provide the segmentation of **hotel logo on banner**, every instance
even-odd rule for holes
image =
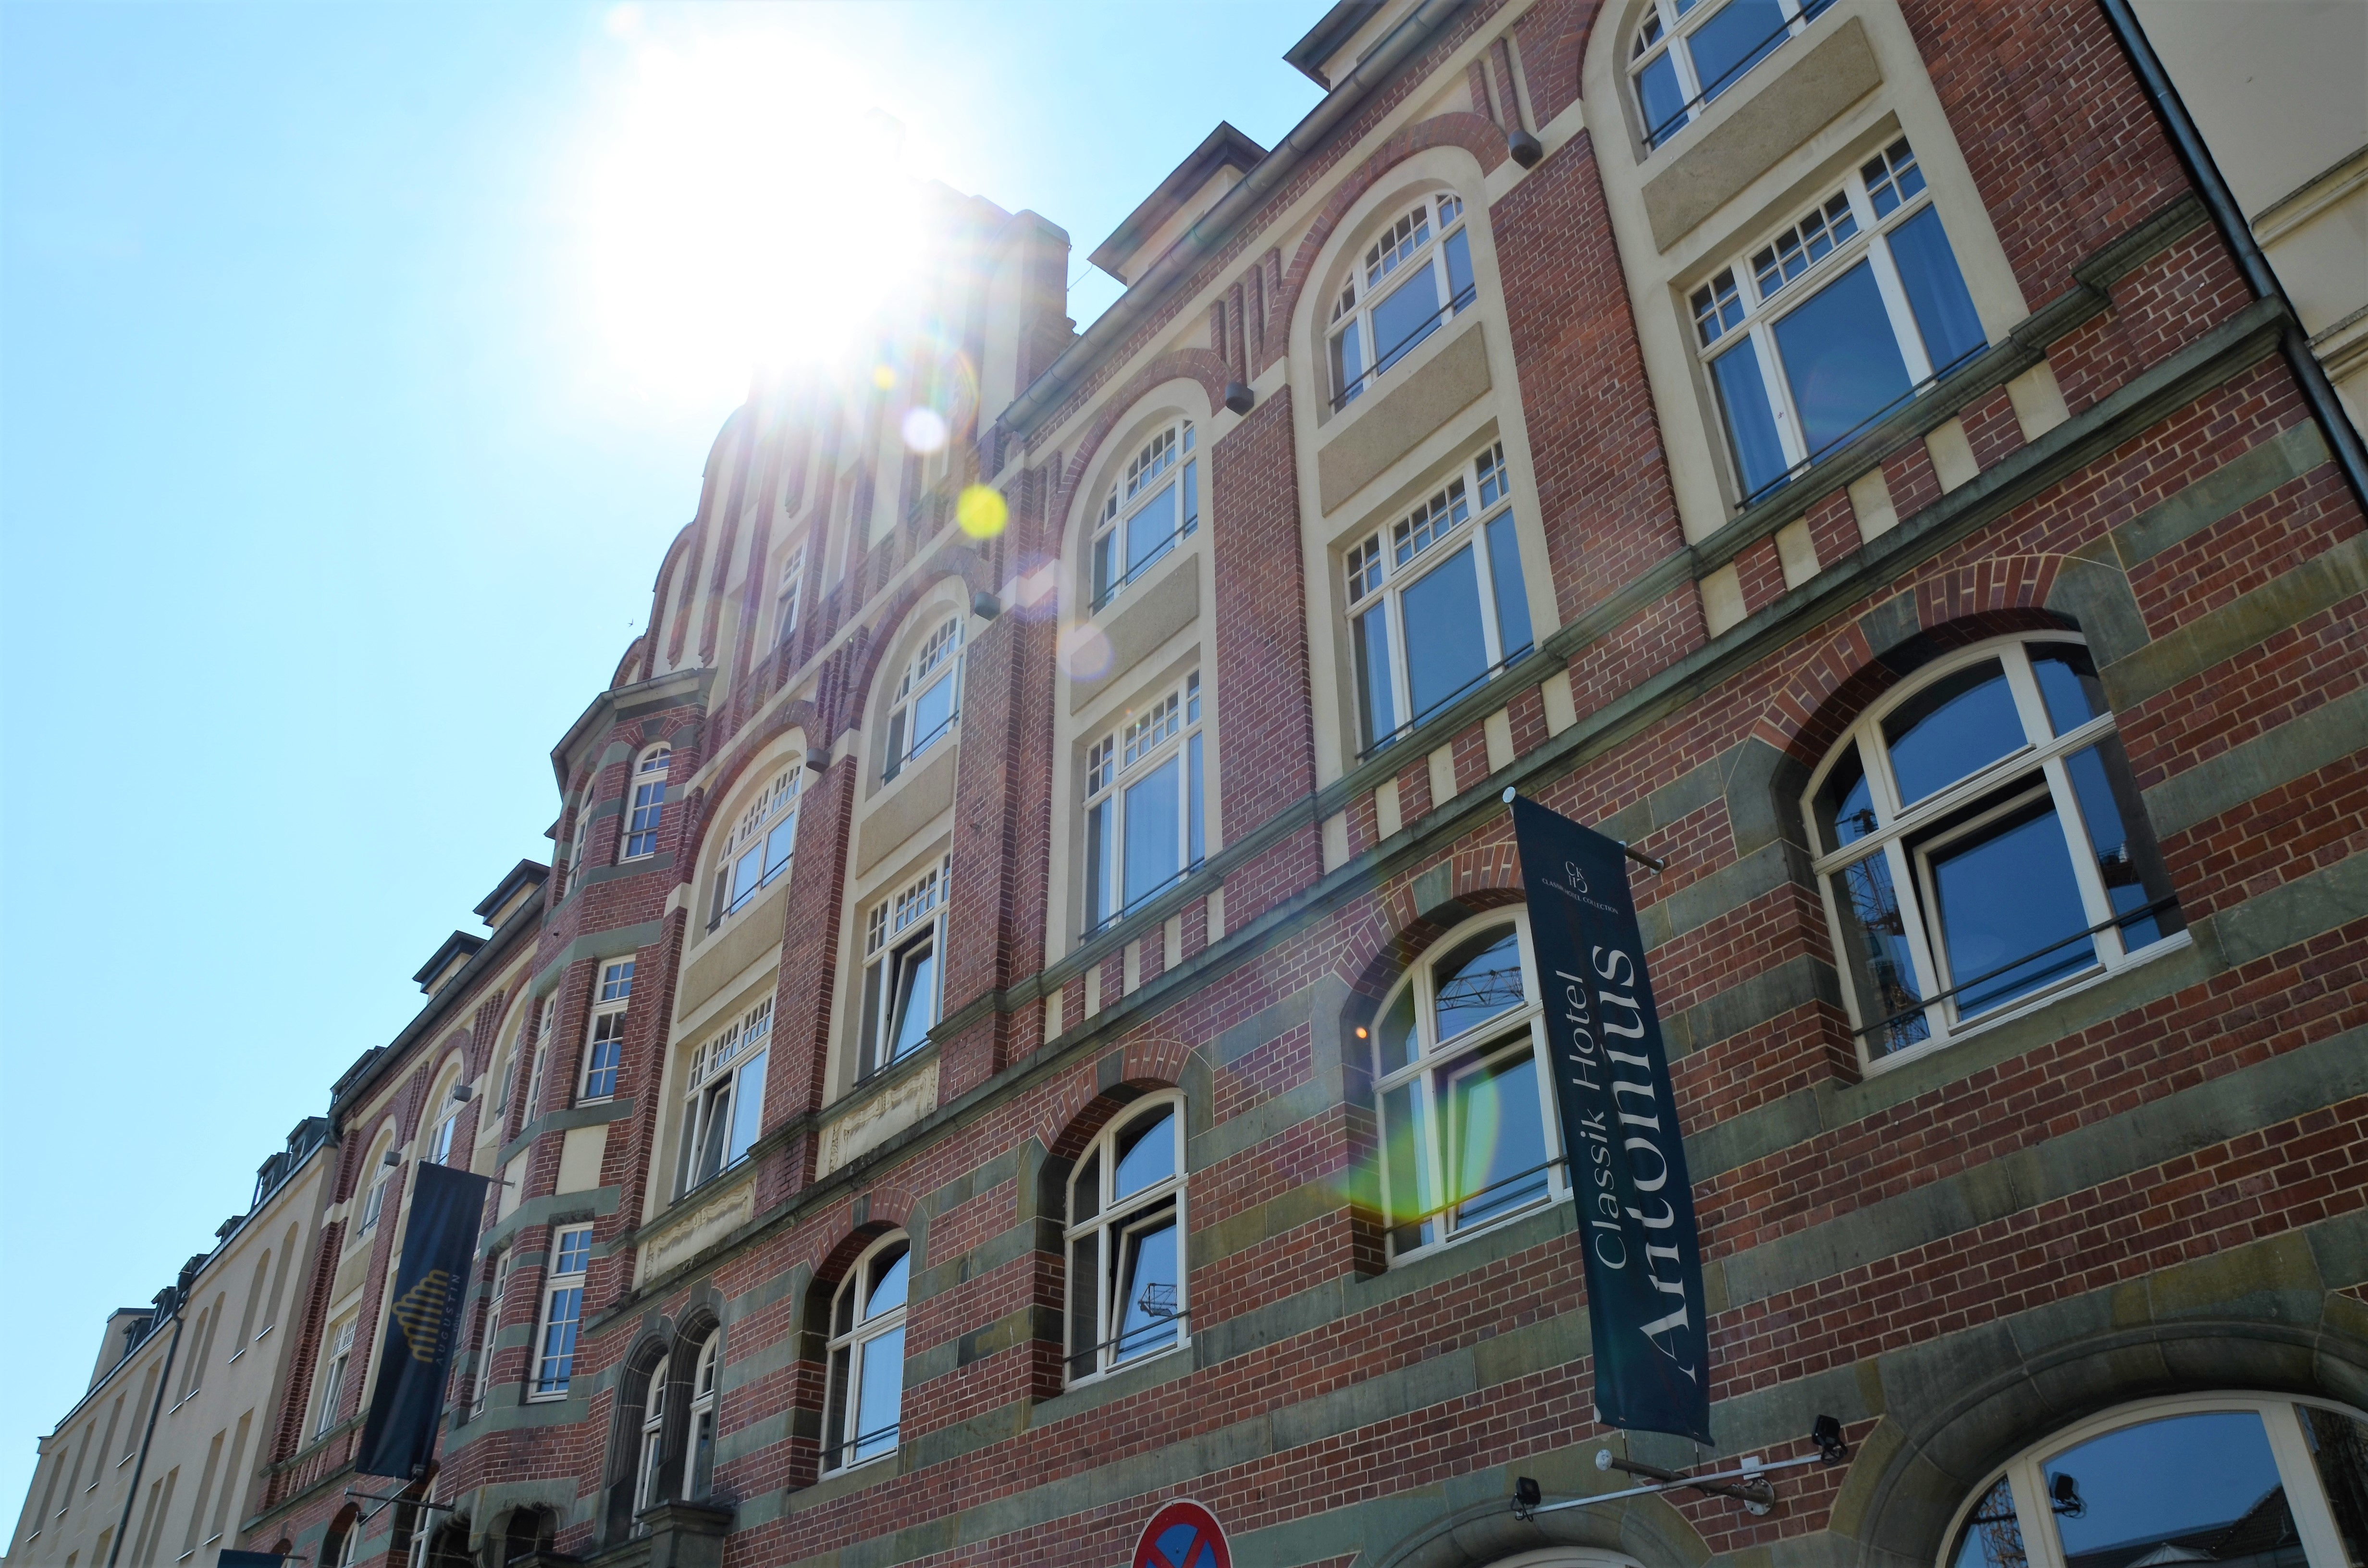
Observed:
[[[1593,1342],[1596,1404],[1602,1422],[1620,1428],[1667,1432],[1710,1443],[1708,1351],[1698,1231],[1662,1039],[1621,845],[1526,800],[1515,798],[1512,811],[1548,1027],[1565,1160],[1578,1210]]]

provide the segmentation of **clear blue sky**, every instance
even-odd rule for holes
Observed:
[[[1116,292],[1082,258],[1221,118],[1270,146],[1318,97],[1279,56],[1323,11],[1322,0],[1190,6],[1110,4],[626,7],[560,4],[51,5],[0,2],[0,1343],[24,1347],[0,1382],[0,1529],[13,1526],[41,1434],[81,1395],[107,1310],[148,1300],[249,1196],[255,1169],[360,1051],[389,1040],[423,1001],[407,977],[520,856],[546,858],[556,801],[546,754],[638,631],[661,550],[692,510],[708,441],[744,392],[749,358],[711,302],[764,275],[749,256],[808,243],[781,225],[812,188],[795,123],[822,106],[879,108],[905,124],[904,169],[1053,219],[1074,237],[1072,313],[1087,319]],[[689,223],[679,195],[722,188],[747,199]]]

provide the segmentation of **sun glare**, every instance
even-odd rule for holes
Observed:
[[[620,4],[604,17],[611,90],[603,125],[584,160],[587,302],[615,370],[645,398],[708,403],[745,392],[752,372],[831,359],[849,350],[871,312],[909,273],[920,236],[920,184],[900,161],[901,131],[862,89],[860,74],[782,28],[662,37],[641,7]]]

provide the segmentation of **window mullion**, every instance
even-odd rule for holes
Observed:
[[[2062,756],[2051,756],[2041,766],[2062,831],[2083,905],[2086,925],[2094,927],[2112,920],[2115,913],[2102,878],[2090,837]],[[2108,926],[2092,938],[2099,944],[2098,958],[2110,968],[2127,955],[2118,929]]]
[[[1794,414],[1789,387],[1779,361],[1771,317],[1749,322],[1744,329],[1754,346],[1756,361],[1773,416],[1779,445],[1789,468],[1805,460],[1807,454],[1804,442],[1799,433],[1799,422]],[[1738,279],[1748,263],[1737,263]]]
[[[1412,730],[1415,724],[1411,696],[1411,662],[1402,614],[1402,596],[1397,587],[1397,570],[1393,553],[1384,568],[1385,582],[1383,608],[1390,632],[1390,678],[1398,732]],[[1392,542],[1384,539],[1383,547],[1385,553],[1395,551]],[[1372,739],[1377,745],[1384,737],[1375,736]]]
[[[1932,999],[1945,985],[1930,943],[1928,924],[1929,897],[1901,836],[1894,835],[1878,852],[1886,856],[1905,937],[1907,944],[1920,998]],[[1923,1009],[1930,1037],[1939,1038],[1948,1033],[1948,1003],[1927,1000]]]
[[[1933,377],[1933,368],[1892,257],[1886,238],[1879,236],[1869,245],[1866,256],[1912,385],[1919,385]]]
[[[2020,1461],[2009,1469],[2008,1478],[2030,1568],[2066,1568],[2047,1497],[2045,1478],[2039,1460],[2035,1458]]]
[[[2298,1412],[2292,1401],[2277,1400],[2256,1406],[2261,1416],[2296,1533],[2300,1537],[2310,1564],[2340,1568],[2351,1562],[2325,1495]]]

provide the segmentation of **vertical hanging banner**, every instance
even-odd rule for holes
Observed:
[[[433,1456],[447,1384],[489,1178],[438,1165],[417,1164],[404,1241],[393,1280],[392,1301],[381,1338],[375,1386],[355,1463],[358,1473],[410,1479],[421,1473]]]
[[[1708,1350],[1698,1231],[1662,1038],[1621,845],[1522,798],[1511,805],[1548,1027],[1565,1158],[1583,1239],[1599,1418],[1611,1427],[1664,1432],[1710,1443]]]

